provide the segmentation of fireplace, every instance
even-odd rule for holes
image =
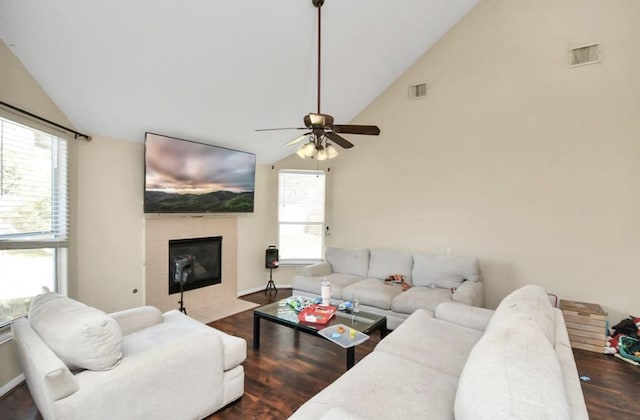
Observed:
[[[188,261],[190,266],[188,279],[184,286],[184,291],[191,290],[222,283],[221,272],[222,260],[221,262],[222,236],[212,237],[183,239],[169,240],[169,269],[168,286],[169,294],[180,293],[180,283],[175,280],[176,272],[176,262],[184,261]]]

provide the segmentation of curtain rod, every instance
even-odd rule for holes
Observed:
[[[25,115],[58,128],[74,134],[74,139],[83,138],[87,141],[91,141],[91,136],[77,131],[44,118],[34,114],[30,112],[16,107],[4,102],[0,101],[0,105]]]

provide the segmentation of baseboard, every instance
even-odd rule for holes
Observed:
[[[238,292],[238,297],[240,298],[243,296],[262,291],[266,290],[265,289],[266,285]],[[277,284],[275,285],[279,288],[285,289],[289,289],[293,287],[291,285]]]
[[[4,397],[5,393],[6,394],[22,383],[25,379],[24,374],[20,374],[20,375],[10,381],[0,388],[0,398]]]

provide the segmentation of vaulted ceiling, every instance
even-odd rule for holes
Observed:
[[[0,38],[8,46],[76,128],[94,135],[142,142],[147,131],[253,152],[260,163],[272,163],[295,151],[284,144],[298,134],[293,131],[255,132],[259,128],[301,126],[304,114],[316,111],[317,10],[310,0],[113,0],[109,1],[87,0],[0,0]],[[480,0],[326,0],[322,10],[322,111],[333,115],[337,123],[348,123],[379,95]],[[366,140],[350,136],[354,144]]]

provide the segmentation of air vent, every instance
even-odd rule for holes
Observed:
[[[413,99],[426,97],[427,95],[427,85],[426,83],[423,83],[419,84],[413,85],[409,87],[409,98]]]
[[[601,58],[601,48],[600,44],[591,44],[572,48],[570,52],[570,67],[581,66],[581,65],[592,64],[600,62]]]

